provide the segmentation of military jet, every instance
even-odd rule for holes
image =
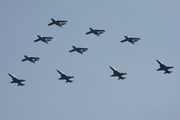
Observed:
[[[88,50],[88,48],[82,48],[75,46],[71,46],[74,48],[68,52],[72,52],[76,51],[81,54],[84,54],[82,53]]]
[[[119,79],[123,79],[123,80],[127,78],[122,76],[128,74],[126,73],[121,73],[119,72],[114,68],[110,66],[109,66],[113,72],[113,75],[110,76],[113,77],[117,76],[119,81]]]
[[[140,38],[135,38],[127,36],[123,36],[126,38],[120,42],[123,43],[121,42],[126,42],[127,41],[133,44],[135,44],[135,41],[136,43],[139,39],[140,41]]]
[[[38,35],[36,36],[39,38],[33,41],[36,42],[40,41],[44,42],[48,44],[48,42],[52,40],[54,38],[52,37],[45,37]]]
[[[50,26],[54,24],[62,28],[62,26],[66,24],[68,22],[64,20],[59,20],[51,18],[52,22],[47,25]]]
[[[29,61],[33,63],[34,63],[40,59],[39,57],[32,57],[25,55],[23,56],[26,57],[22,60],[21,61],[23,62],[28,60]]]
[[[91,30],[85,34],[87,35],[92,33],[100,37],[100,34],[102,34],[106,31],[104,30],[99,30],[91,28],[88,28]]]
[[[57,71],[61,76],[62,77],[57,79],[62,80],[64,80],[62,79],[66,80],[66,83],[70,82],[69,83],[73,82],[74,81],[69,79],[74,78],[74,76],[68,76],[66,75],[62,72],[58,70]]]
[[[159,71],[164,70],[165,71],[164,74],[168,73],[169,74],[173,72],[171,71],[167,70],[175,67],[171,66],[168,66],[164,65],[161,61],[156,59],[157,63],[158,62],[160,66],[160,68],[156,70]]]
[[[18,85],[16,86],[24,86],[25,84],[20,83],[26,81],[24,80],[20,80],[16,78],[17,77],[9,73],[8,74],[12,79],[14,81],[9,82],[12,83],[17,83]]]

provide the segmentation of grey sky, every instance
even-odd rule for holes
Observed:
[[[177,0],[153,0],[149,1],[137,0],[114,0],[110,1],[98,0],[85,1],[81,0],[75,1],[62,1],[57,0],[47,1],[34,0],[28,1],[18,1],[2,0],[0,6],[0,12],[1,18],[0,27],[1,41],[0,48],[1,60],[0,64],[1,74],[0,94],[1,98],[0,107],[0,115],[2,120],[55,120],[59,119],[66,120],[136,120],[179,120],[180,118],[179,76],[180,67],[179,60],[180,45],[179,38],[180,18],[179,14],[180,2]],[[161,60],[165,64],[169,66],[174,66],[172,74],[166,75],[161,72],[155,71],[159,66],[155,59]],[[74,82],[69,84],[58,80],[60,76],[55,69],[60,70],[67,74],[75,76]],[[109,77],[112,73],[110,66],[114,66],[119,72],[128,72],[124,81]],[[25,86],[19,87],[15,84],[10,84],[11,79],[7,73],[11,73],[21,79],[25,79]],[[56,26],[48,26],[47,24],[51,22],[51,18],[69,21],[63,28]],[[141,38],[141,40],[133,45],[129,43],[120,43],[120,40],[124,39],[124,35]],[[55,38],[47,44],[40,42],[35,43],[33,42],[37,37],[37,35],[50,36]],[[89,50],[82,55],[77,53],[68,53],[72,46],[87,47]],[[28,62],[21,62],[23,55],[37,56],[41,59],[35,64]],[[85,33],[89,31],[89,27],[106,30],[106,32],[99,37],[93,34],[85,35]]]

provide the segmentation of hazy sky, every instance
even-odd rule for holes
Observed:
[[[179,40],[180,17],[179,13],[180,3],[178,0],[153,0],[149,1],[139,0],[113,0],[109,1],[99,0],[92,0],[88,2],[81,0],[72,1],[68,0],[62,0],[40,1],[41,0],[22,1],[2,0],[0,6],[0,13],[1,17],[0,28],[1,39],[0,50],[1,59],[0,66],[1,73],[0,96],[0,119],[3,120],[97,120],[180,120],[180,98],[179,94],[180,90],[180,62],[180,38]],[[155,59],[161,60],[165,64],[169,66],[174,66],[172,74],[163,74],[163,71],[156,71],[159,66]],[[113,66],[120,72],[126,72],[127,79],[118,81],[116,77],[110,77],[112,72],[109,66]],[[56,69],[63,71],[65,74],[74,76],[74,83],[67,83],[57,80],[60,76]],[[16,84],[10,84],[11,79],[7,73],[15,74],[20,79],[25,79],[25,86],[21,87]],[[55,25],[51,26],[46,25],[51,22],[51,18],[69,21],[66,25],[61,28]],[[124,34],[142,39],[134,45],[127,42],[119,43],[124,38]],[[55,38],[47,44],[40,42],[34,43],[33,41],[37,38],[37,34]],[[89,27],[106,30],[106,32],[99,37],[92,34],[88,35],[84,34],[89,31]],[[28,62],[21,62],[25,55],[36,56],[41,58],[35,64]],[[76,52],[68,53],[72,49],[72,45],[83,47],[90,49],[82,55]]]

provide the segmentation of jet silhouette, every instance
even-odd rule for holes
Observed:
[[[23,62],[28,60],[29,61],[33,63],[34,63],[40,59],[39,57],[32,57],[25,55],[23,56],[26,57],[22,60],[21,61]]]
[[[62,77],[58,79],[61,80],[66,80],[66,83],[70,82],[69,83],[73,82],[74,81],[69,79],[74,78],[74,76],[68,76],[66,75],[62,72],[58,70],[57,71],[61,76]]]
[[[169,74],[173,72],[168,70],[175,67],[171,66],[167,66],[163,64],[160,60],[156,59],[157,63],[158,62],[160,66],[159,70],[158,68],[157,71],[161,71],[164,70],[165,71],[164,74],[168,73]]]
[[[72,52],[76,51],[81,54],[84,54],[82,53],[88,50],[88,48],[82,48],[75,46],[71,46],[74,48],[68,52]]]
[[[25,84],[20,83],[26,81],[24,80],[20,80],[16,78],[17,77],[9,73],[8,74],[12,79],[14,81],[9,82],[12,83],[17,83],[18,85],[16,86],[24,86]]]
[[[62,26],[66,24],[68,22],[64,20],[59,20],[51,18],[52,22],[47,25],[49,26],[54,25],[54,24],[62,28]]]
[[[120,42],[123,43],[121,42],[126,42],[127,41],[133,44],[135,44],[135,41],[136,43],[139,39],[140,41],[140,38],[135,38],[127,36],[123,36],[126,38]]]
[[[118,80],[121,79],[123,80],[127,78],[122,76],[125,75],[127,75],[127,73],[121,73],[119,72],[114,68],[110,66],[109,66],[113,72],[114,73],[110,76],[113,77],[118,77]]]
[[[102,34],[106,31],[104,30],[99,30],[91,28],[88,28],[91,30],[85,34],[87,35],[92,33],[100,37],[100,34]]]
[[[49,44],[47,43],[53,39],[53,37],[45,37],[38,35],[37,34],[38,39],[34,40],[34,42],[42,41],[43,42],[47,44]]]

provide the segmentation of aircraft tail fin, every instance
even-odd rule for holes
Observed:
[[[18,86],[24,86],[26,84],[18,83],[17,87]]]
[[[172,73],[172,71],[165,71],[164,74],[168,74]]]
[[[127,78],[125,77],[119,77],[118,80],[122,79],[123,80]]]

